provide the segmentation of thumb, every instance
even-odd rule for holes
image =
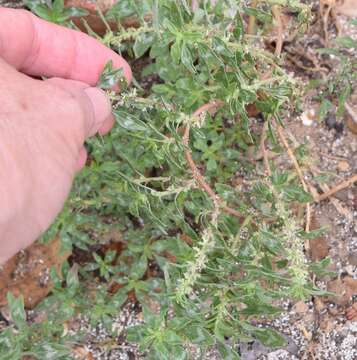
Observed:
[[[58,78],[52,78],[45,81],[64,90],[72,95],[80,105],[84,115],[85,138],[95,135],[98,132],[104,134],[110,130],[114,123],[114,118],[112,113],[110,101],[103,90],[89,85],[83,82]]]

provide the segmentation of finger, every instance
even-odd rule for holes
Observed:
[[[111,115],[103,124],[98,130],[99,134],[104,135],[108,133],[112,128],[114,126],[115,120],[113,115],[111,113]]]
[[[103,128],[108,131],[110,130],[111,126],[108,129],[108,124],[111,124],[113,116],[110,102],[104,91],[95,87],[90,87],[84,90],[84,91],[88,98],[89,98],[94,116],[94,123],[92,127],[89,131],[88,136],[92,136],[98,132],[99,130]]]
[[[28,74],[36,76],[58,77],[82,81],[95,86],[106,63],[111,59],[115,68],[123,68],[123,73],[129,83],[132,77],[131,69],[126,61],[120,56],[94,39],[83,33],[53,24],[38,18],[28,11],[0,8],[0,56],[6,61],[19,70]]]
[[[83,146],[80,150],[79,155],[77,160],[76,169],[77,173],[79,171],[85,166],[87,159],[88,156],[87,151]]]
[[[61,88],[71,94],[77,101],[81,108],[84,115],[83,117],[84,123],[85,138],[92,136],[98,132],[102,127],[108,128],[107,124],[111,122],[112,116],[112,111],[110,101],[103,90],[95,87],[90,87],[89,85],[82,82],[57,78],[53,78],[45,81]]]
[[[90,85],[82,81],[73,80],[55,77],[52,77],[52,78],[45,80],[45,82],[50,83],[70,92],[77,91],[79,90],[84,91],[85,89],[90,87]]]

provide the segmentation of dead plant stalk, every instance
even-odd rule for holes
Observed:
[[[336,193],[341,190],[346,188],[350,186],[354,183],[357,182],[357,173],[350,178],[338,184],[331,189],[318,196],[318,197],[317,201],[319,202],[324,200],[328,198]]]

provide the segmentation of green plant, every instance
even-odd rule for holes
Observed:
[[[308,280],[312,265],[307,263],[303,251],[304,240],[317,234],[304,232],[301,219],[292,210],[311,201],[293,170],[279,169],[271,161],[272,176],[266,176],[262,167],[249,161],[248,151],[259,148],[260,134],[252,128],[247,106],[253,104],[268,125],[268,139],[277,151],[281,151],[274,127],[295,95],[296,83],[278,64],[279,60],[244,36],[244,14],[252,15],[252,9],[237,1],[199,2],[199,8],[193,12],[188,2],[167,0],[120,1],[106,16],[120,20],[123,16],[136,15],[140,22],[140,27],[106,33],[102,42],[131,58],[145,58],[147,66],[136,71],[135,85],[117,94],[109,90],[122,76],[107,63],[99,83],[111,98],[117,125],[107,137],[89,140],[88,146],[91,162],[78,176],[71,196],[63,212],[45,238],[59,232],[65,246],[86,249],[104,238],[113,229],[122,231],[126,249],[119,254],[94,255],[95,263],[79,268],[82,282],[75,276],[75,287],[58,288],[41,306],[57,303],[63,304],[50,316],[68,319],[80,312],[89,316],[93,322],[103,321],[110,327],[111,317],[126,300],[129,292],[134,292],[143,309],[145,324],[128,329],[127,339],[138,343],[149,359],[190,359],[189,345],[195,344],[203,358],[208,349],[216,347],[223,359],[238,359],[237,343],[258,339],[267,346],[278,347],[284,345],[284,339],[275,330],[253,326],[250,319],[276,315],[280,310],[271,303],[282,298],[300,298],[322,293]],[[270,6],[277,3],[288,6],[302,17],[306,9],[299,2],[267,1],[262,8],[255,9],[253,14],[270,14]],[[93,270],[99,270],[101,279],[92,298],[86,293],[85,285]],[[114,296],[108,291],[113,284],[120,284],[120,289]],[[327,262],[313,265],[314,271],[322,271]],[[235,185],[236,179],[244,177],[243,185]],[[144,79],[155,79],[147,87]],[[153,300],[158,305],[156,310],[151,309]],[[258,19],[272,21],[270,16]]]
[[[104,259],[95,253],[93,253],[93,256],[95,260],[95,263],[91,263],[87,264],[84,268],[84,270],[89,271],[99,270],[100,276],[104,277],[104,279],[108,281],[110,279],[111,275],[116,273],[117,272],[117,268],[116,267],[112,265],[114,258],[115,260],[116,252],[114,251],[108,251],[105,255]]]
[[[55,0],[51,1],[41,0],[25,0],[25,3],[28,8],[37,15],[48,21],[53,22],[59,24],[69,24],[70,19],[73,17],[79,17],[83,16],[88,15],[88,12],[82,9],[74,7],[64,7],[64,0]]]
[[[336,67],[325,76],[323,80],[318,82],[321,90],[317,98],[321,103],[319,114],[320,119],[322,119],[326,116],[328,112],[335,108],[337,118],[341,118],[345,111],[345,103],[349,98],[353,91],[353,85],[356,78],[357,62],[353,56],[351,56],[350,51],[357,48],[357,42],[349,36],[342,36],[337,37],[330,48],[324,48],[317,50],[324,56],[330,56],[335,58]],[[357,25],[355,21],[351,21],[352,27]]]

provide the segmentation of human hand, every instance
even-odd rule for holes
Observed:
[[[110,130],[114,122],[109,101],[102,90],[94,87],[106,63],[112,59],[114,67],[122,67],[127,81],[131,81],[131,71],[129,65],[118,55],[85,34],[51,24],[37,18],[27,11],[0,8],[0,93],[1,97],[0,120],[0,265],[11,256],[34,241],[47,229],[60,211],[69,192],[75,172],[85,165],[86,155],[84,140],[98,132],[103,134]],[[50,77],[45,81],[36,80],[26,75]]]

